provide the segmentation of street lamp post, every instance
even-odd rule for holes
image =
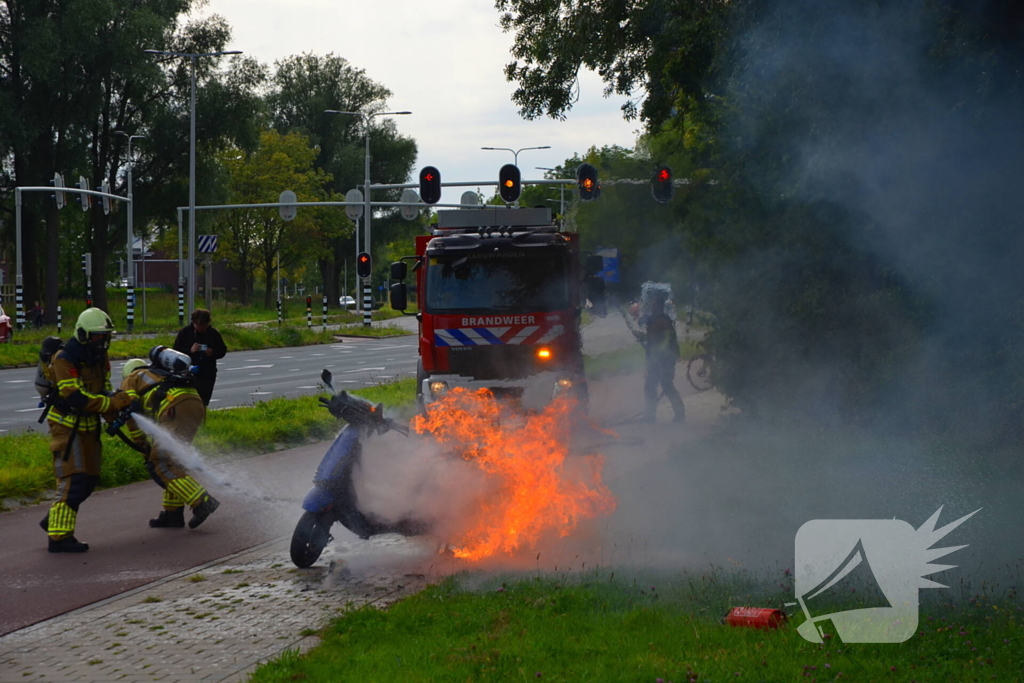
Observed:
[[[132,155],[132,140],[146,137],[142,135],[130,135],[124,131],[114,131],[115,136],[127,138],[127,196],[129,200],[127,223],[127,253],[126,257],[127,267],[127,328],[129,332],[133,330],[134,324],[134,289],[136,284],[134,273],[133,255],[134,239],[133,219],[134,209],[132,185],[132,175],[134,163]]]
[[[488,147],[481,147],[482,150],[495,151],[508,151],[514,153],[514,163],[518,168],[518,154],[523,151],[532,150],[550,149],[550,146],[538,146],[534,147],[521,148],[518,150],[514,150],[510,148]]]
[[[564,208],[564,193],[565,189],[564,185],[559,186],[560,192],[560,210],[559,215],[564,218],[565,209]],[[549,171],[547,172],[555,173],[557,169],[542,167],[534,167],[538,170]]]
[[[200,57],[216,57],[228,55],[242,54],[242,51],[222,51],[206,53],[183,53],[170,51],[150,50],[144,50],[145,53],[188,58],[190,62],[190,142],[189,197],[189,245],[188,290],[188,311],[194,310],[195,271],[195,157],[196,135],[195,131],[196,87],[196,60]],[[181,275],[179,271],[179,287],[183,284]]]
[[[363,249],[372,257],[371,244],[371,230],[372,218],[370,166],[370,126],[372,117],[386,115],[411,115],[411,111],[385,112],[377,112],[371,113],[342,111],[338,110],[325,110],[325,113],[358,116],[362,117],[366,131],[364,169],[365,173],[364,188],[364,223],[365,229]],[[364,327],[370,326],[371,322],[372,309],[369,277],[364,282]]]

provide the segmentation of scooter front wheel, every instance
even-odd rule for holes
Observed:
[[[297,524],[293,534],[290,549],[291,559],[298,568],[308,568],[319,558],[324,548],[331,539],[329,531],[334,520],[328,515],[306,511]]]

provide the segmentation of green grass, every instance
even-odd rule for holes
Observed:
[[[317,395],[293,399],[280,398],[228,410],[210,411],[195,440],[195,448],[212,459],[264,453],[279,449],[334,437],[340,425],[317,401]],[[40,432],[0,437],[0,501],[7,498],[33,499],[47,492],[53,485],[52,459],[49,452],[49,437],[44,426],[40,426]],[[105,436],[100,488],[108,488],[148,479],[142,457],[115,437]],[[382,402],[390,409],[408,409],[414,401],[415,380],[407,379],[352,392],[375,402]]]
[[[338,329],[325,331],[317,324],[309,327],[304,324],[278,327],[275,323],[267,326],[244,327],[232,325],[217,326],[229,351],[290,347],[335,342],[338,335],[381,337],[409,334],[406,330],[390,324],[377,327],[365,327],[360,323],[347,324]],[[39,348],[43,338],[56,333],[56,328],[27,331],[17,336],[15,343],[0,345],[0,368],[33,365],[38,361]],[[113,359],[136,357],[147,358],[148,351],[155,345],[172,346],[177,330],[158,334],[154,337],[139,338],[115,336],[108,355]],[[62,337],[70,337],[70,329],[65,326]]]
[[[518,579],[496,585],[474,577],[474,590],[461,587],[458,579],[450,579],[382,610],[367,606],[345,614],[321,632],[322,644],[302,657],[292,652],[260,668],[250,680],[254,683],[353,681],[514,681],[677,682],[858,681],[1021,681],[1024,638],[1018,604],[1007,598],[973,600],[960,606],[934,605],[923,610],[918,634],[903,644],[813,644],[803,640],[795,630],[802,618],[775,632],[725,626],[718,621],[733,605],[777,606],[793,594],[741,575],[709,574],[627,580],[616,579],[606,571],[571,577]]]

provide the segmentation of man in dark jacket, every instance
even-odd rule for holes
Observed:
[[[219,332],[212,327],[210,310],[196,309],[191,315],[191,324],[181,329],[178,333],[173,346],[174,350],[188,354],[193,365],[198,367],[193,383],[205,406],[209,405],[216,379],[217,369],[216,361],[226,355],[226,346]]]

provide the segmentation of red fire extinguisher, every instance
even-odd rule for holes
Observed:
[[[722,619],[722,623],[730,626],[763,629],[773,629],[778,628],[785,624],[787,618],[785,613],[778,609],[770,608],[734,607]]]

